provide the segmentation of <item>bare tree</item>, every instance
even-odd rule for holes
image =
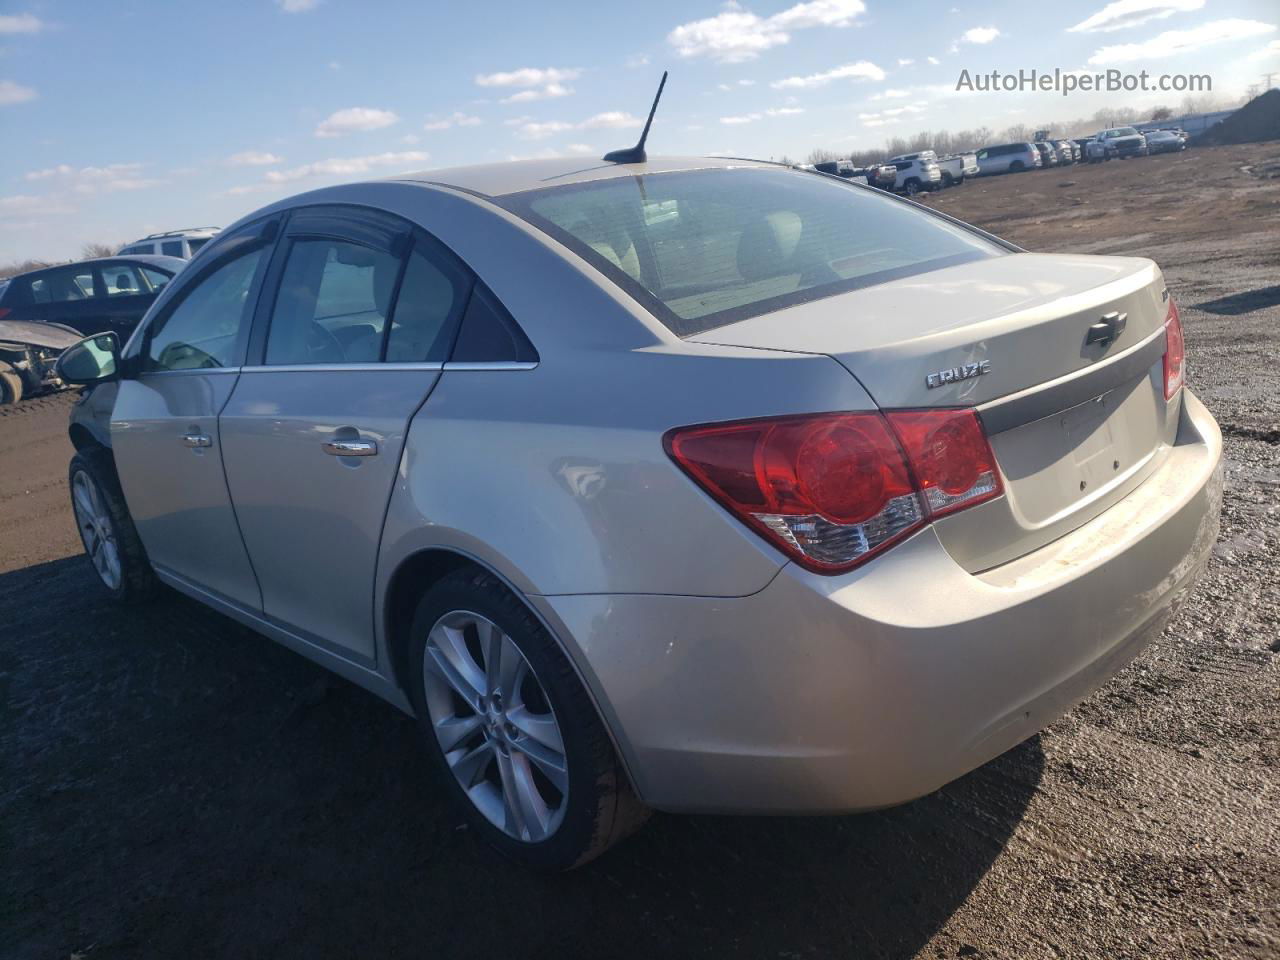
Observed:
[[[114,256],[119,246],[95,242],[91,242],[83,244],[81,253],[83,259],[91,259]]]
[[[822,148],[815,148],[808,153],[807,162],[810,164],[815,164],[833,161],[839,158],[839,154],[833,150]]]
[[[1159,106],[1152,111],[1149,119],[1153,122],[1159,122],[1169,120],[1173,115],[1172,109],[1166,106]]]

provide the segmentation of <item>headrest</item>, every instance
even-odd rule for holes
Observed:
[[[738,271],[745,280],[752,281],[794,272],[789,265],[799,245],[803,223],[799,215],[790,211],[777,211],[763,216],[751,222],[744,231],[738,243],[737,258]]]

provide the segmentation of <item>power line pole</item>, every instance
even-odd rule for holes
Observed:
[[[1272,78],[1278,75],[1273,72],[1269,72],[1261,75],[1264,79],[1264,90],[1269,90],[1273,87]]]

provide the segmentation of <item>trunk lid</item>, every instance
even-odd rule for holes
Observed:
[[[1085,523],[1132,490],[1155,469],[1176,432],[1176,407],[1164,401],[1162,368],[1168,295],[1156,264],[1144,259],[1021,253],[952,267],[801,305],[708,331],[690,339],[742,347],[827,354],[848,368],[881,408],[977,407],[1003,474],[1006,496],[938,521],[937,530],[957,562],[976,572],[1023,555]],[[1106,342],[1086,343],[1089,329],[1101,323],[1111,336]]]

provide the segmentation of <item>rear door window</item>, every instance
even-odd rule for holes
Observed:
[[[98,268],[101,274],[104,288],[108,299],[117,298],[123,296],[134,296],[151,292],[138,271],[132,264],[108,264]]]
[[[82,266],[49,271],[31,281],[31,290],[32,298],[35,303],[59,303],[83,301],[93,299],[95,295],[92,267]]]
[[[160,243],[162,255],[182,258],[184,254],[182,240],[164,241]]]
[[[290,248],[268,330],[265,362],[269,365],[375,362],[380,358],[384,326],[401,268],[401,257],[356,243],[327,239],[295,239]]]

